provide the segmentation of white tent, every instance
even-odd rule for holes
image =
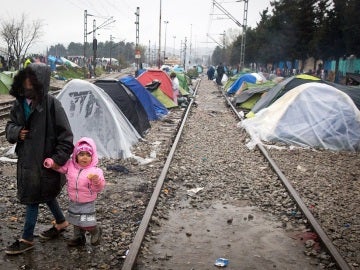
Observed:
[[[60,58],[62,61],[64,65],[70,65],[71,67],[75,67],[80,68],[80,66],[73,62],[63,57],[60,57]]]
[[[90,137],[96,142],[99,157],[120,158],[127,158],[132,156],[131,150],[131,146],[138,142],[141,137],[136,130],[109,96],[102,89],[91,83],[79,79],[75,79],[67,83],[57,97],[62,104],[68,117],[74,136],[74,143],[83,136]]]
[[[355,151],[360,150],[360,112],[355,105],[350,97],[341,91],[329,85],[311,82],[300,85],[285,94],[270,106],[261,110],[255,114],[255,117],[246,119],[242,121],[241,126],[245,128],[252,137],[252,144],[262,141],[280,141],[292,145],[318,147],[334,150],[348,150]]]

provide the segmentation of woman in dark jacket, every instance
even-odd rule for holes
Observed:
[[[59,235],[68,225],[56,199],[62,188],[62,177],[58,172],[48,169],[43,166],[44,159],[50,157],[59,165],[64,165],[69,158],[73,148],[73,136],[68,119],[60,102],[48,93],[51,73],[50,68],[44,64],[31,64],[26,68],[20,71],[15,77],[10,93],[16,100],[10,114],[10,118],[6,126],[6,138],[11,143],[16,143],[15,151],[18,157],[17,168],[17,193],[19,202],[26,205],[25,223],[22,237],[6,249],[6,254],[19,254],[33,248],[33,235],[38,215],[39,203],[46,203],[54,216],[57,223],[52,228],[40,234],[41,238],[50,239]]]

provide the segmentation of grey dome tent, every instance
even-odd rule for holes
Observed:
[[[268,107],[262,109],[256,113],[254,117],[243,120],[241,126],[245,128],[252,137],[252,141],[249,145],[263,141],[279,141],[291,145],[295,145],[309,147],[318,147],[333,150],[360,151],[360,112],[350,97],[343,92],[327,84],[313,82],[299,85],[288,92],[278,99]]]
[[[141,137],[137,131],[118,107],[104,90],[93,84],[83,80],[73,79],[65,85],[57,97],[64,108],[69,120],[74,136],[74,142],[84,136],[93,138],[96,143],[99,157],[118,158],[127,158],[133,156],[131,152],[131,147],[138,142]]]
[[[151,127],[145,110],[142,105],[138,99],[130,89],[117,80],[98,80],[93,83],[97,86],[103,89],[112,99],[135,128],[142,137],[150,127]]]

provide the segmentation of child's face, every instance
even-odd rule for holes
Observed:
[[[92,157],[89,152],[81,151],[77,156],[77,162],[80,166],[85,167],[89,165],[91,163]]]

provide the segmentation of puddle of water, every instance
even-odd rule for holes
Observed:
[[[218,203],[209,208],[204,210],[186,209],[170,212],[169,220],[158,230],[162,233],[157,236],[156,243],[150,247],[151,254],[142,259],[137,269],[210,269],[217,268],[214,264],[217,258],[225,258],[229,260],[228,269],[290,269],[294,270],[319,269],[308,261],[313,259],[303,255],[304,245],[291,239],[281,228],[281,224],[270,217],[251,207],[238,205],[225,205]]]

